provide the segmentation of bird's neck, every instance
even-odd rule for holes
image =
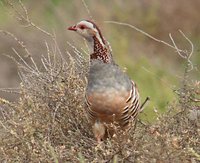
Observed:
[[[90,59],[91,61],[95,59],[103,61],[105,63],[111,63],[112,61],[112,56],[109,48],[104,39],[101,35],[102,34],[98,34],[98,35],[93,36],[90,42],[89,41],[90,47]]]

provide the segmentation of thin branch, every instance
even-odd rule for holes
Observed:
[[[191,67],[191,68],[187,70],[190,71],[194,68],[192,61],[190,59],[194,51],[194,46],[190,39],[187,37],[186,36],[179,28],[179,31],[182,35],[189,43],[191,47],[191,50],[189,54],[188,53],[188,57],[187,60],[189,64]]]
[[[164,44],[176,50],[177,50],[174,46],[162,40],[156,38],[140,29],[130,24],[126,23],[119,22],[113,21],[105,21],[105,23],[108,23],[120,25],[127,26],[133,29],[134,29],[139,32],[153,40],[157,42],[163,43]],[[182,52],[184,52],[180,49],[177,49]]]
[[[33,71],[35,70],[31,67],[29,65],[18,53],[13,47],[12,49],[13,51],[20,59],[25,65],[25,66],[31,70],[32,71]]]
[[[180,30],[179,31],[186,40],[190,43],[191,47],[191,51],[188,55],[188,52],[183,50],[179,49],[176,45],[173,38],[172,37],[170,33],[169,36],[173,44],[172,46],[171,44],[164,41],[156,38],[140,29],[130,24],[126,23],[119,22],[113,21],[105,21],[105,23],[108,23],[120,25],[127,26],[141,33],[151,39],[155,41],[163,44],[174,49],[178,52],[179,56],[180,56],[185,59],[187,59],[187,60],[191,66],[191,69],[193,69],[193,65],[191,61],[190,62],[191,55],[192,57],[194,47],[193,44],[185,34]],[[183,55],[184,53],[185,55],[185,56]]]
[[[73,45],[69,42],[67,40],[67,43],[73,50],[75,54],[79,57],[83,59],[84,58],[81,52]],[[86,54],[87,54],[87,53],[86,52]]]
[[[185,37],[183,38],[187,38],[185,39],[190,41],[189,42],[191,45],[191,49],[192,49],[189,55],[187,51],[183,53],[185,54],[185,56],[180,52],[171,34],[170,32],[169,36],[173,44],[176,49],[176,50],[180,57],[181,57],[187,60],[189,65],[192,67],[187,71],[191,71],[193,69],[193,65],[190,59],[190,58],[193,53],[193,45],[191,41],[186,37],[182,31],[181,30],[182,33],[181,34]]]
[[[55,53],[57,53],[58,52],[62,59],[64,59],[62,55],[62,53],[60,49],[56,39],[56,35],[55,32],[51,33],[48,32],[41,28],[31,21],[29,14],[26,8],[22,2],[21,0],[18,0],[19,5],[21,8],[24,14],[23,14],[17,9],[15,5],[8,0],[5,2],[13,9],[17,16],[17,19],[26,23],[25,27],[32,27],[46,35],[50,37],[52,40],[54,44],[55,48]],[[31,55],[31,54],[27,49],[23,42],[22,42],[16,37],[11,33],[7,32],[3,32],[7,34],[8,34],[16,40],[25,51],[28,55],[30,57],[31,61],[33,64],[37,72],[39,72],[38,68],[36,64]],[[48,58],[50,57],[49,54],[49,48],[46,42],[46,45],[48,53]]]
[[[25,51],[27,55],[28,58],[29,56],[30,58],[31,54],[27,48],[26,48],[25,44],[21,41],[12,33],[7,31],[1,30],[0,29],[0,33],[4,33],[2,34],[7,35],[9,36],[17,42]]]
[[[1,93],[2,92],[14,94],[21,94],[20,91],[20,89],[16,88],[0,88]]]
[[[91,20],[94,20],[92,15],[89,9],[87,4],[86,4],[85,0],[82,0],[82,2]]]
[[[27,20],[29,18],[27,9],[26,8],[22,2],[23,1],[19,0],[20,6],[23,10],[25,13]]]
[[[9,106],[13,108],[15,107],[15,105],[9,101],[5,99],[0,97],[0,104]]]
[[[48,43],[45,41],[45,43],[47,51],[48,63],[49,61],[50,66],[52,66],[50,54],[50,51]]]
[[[191,47],[191,51],[188,56],[188,59],[190,59],[192,55],[194,50],[194,46],[190,39],[187,37],[186,36],[179,28],[179,31],[185,39],[189,42]]]
[[[19,0],[18,1],[21,7],[25,14],[25,16],[18,11],[20,10],[16,9],[16,7],[12,4],[14,3],[12,3],[8,0],[6,1],[9,6],[13,9],[18,16],[17,19],[20,21],[24,21],[28,24],[25,25],[25,27],[31,27],[31,26],[35,28],[39,31],[43,33],[48,36],[49,36],[53,39],[55,39],[53,34],[48,32],[35,24],[35,23],[32,22],[29,16],[28,12],[26,8],[22,2],[23,1]]]
[[[13,39],[19,44],[22,49],[24,49],[24,50],[27,55],[26,57],[29,57],[34,66],[37,72],[38,71],[39,72],[38,68],[33,58],[32,57],[32,56],[28,49],[27,49],[25,44],[23,43],[25,42],[20,41],[14,34],[7,31],[1,30],[0,29],[0,33],[4,33],[2,34],[7,35],[9,36]]]
[[[14,57],[3,53],[2,55],[8,58],[14,62],[15,64],[19,66],[20,65],[22,64],[18,62]]]
[[[176,44],[170,32],[169,35],[169,36],[172,42],[174,47],[175,47],[176,51],[179,55],[180,56],[185,59],[187,59],[187,57],[181,53],[178,49],[179,49]],[[184,54],[185,54],[185,53],[184,52]]]
[[[48,67],[47,69],[46,63],[45,63],[43,58],[41,58],[41,61],[43,66],[48,73]]]

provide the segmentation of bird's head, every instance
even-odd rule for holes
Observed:
[[[109,45],[108,47],[108,43],[103,37],[100,30],[94,22],[89,20],[83,20],[78,23],[74,25],[69,27],[68,30],[74,31],[83,37],[88,41],[88,45],[90,53],[90,58],[91,60],[95,60],[97,59],[102,61],[105,63],[109,63],[113,62],[112,57],[111,51]]]
[[[103,44],[104,42],[104,40],[101,33],[99,29],[95,23],[89,20],[83,20],[74,25],[69,27],[68,30],[74,31],[81,35],[82,36],[87,40],[90,41],[92,41],[94,37],[95,37],[102,41]]]

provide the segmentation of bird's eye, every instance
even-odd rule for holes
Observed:
[[[81,29],[85,29],[85,26],[81,25],[80,28]]]

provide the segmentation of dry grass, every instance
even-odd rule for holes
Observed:
[[[175,103],[169,106],[169,111],[163,115],[158,115],[158,121],[154,124],[146,124],[142,122],[138,122],[136,128],[132,127],[128,132],[123,132],[117,129],[117,134],[111,139],[105,141],[98,145],[93,137],[90,124],[87,119],[84,110],[84,99],[85,77],[87,73],[87,60],[83,58],[74,59],[70,56],[69,62],[64,61],[62,58],[54,55],[49,51],[47,57],[42,58],[43,69],[39,71],[29,65],[20,64],[19,72],[22,81],[20,90],[21,96],[20,100],[16,103],[11,103],[5,100],[1,99],[1,103],[4,107],[2,110],[0,142],[1,150],[0,154],[1,162],[96,162],[194,162],[200,161],[200,157],[199,153],[200,149],[200,122],[197,114],[191,114],[190,112],[195,109],[200,109],[194,99],[198,98],[200,86],[198,82],[189,85],[189,81],[184,84],[184,89],[179,90],[179,95],[180,103]],[[194,97],[186,101],[186,97]]]

